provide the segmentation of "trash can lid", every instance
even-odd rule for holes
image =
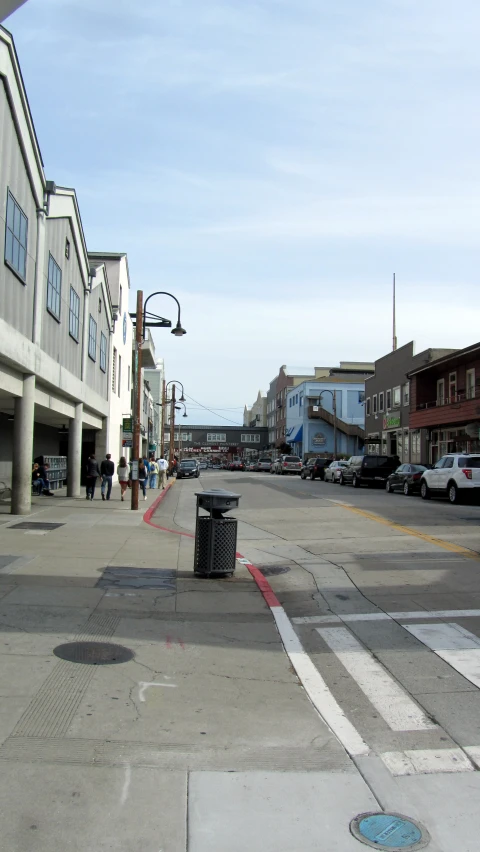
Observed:
[[[240,499],[242,495],[223,489],[211,489],[204,491],[195,493],[195,496],[200,497],[211,497],[236,498]]]

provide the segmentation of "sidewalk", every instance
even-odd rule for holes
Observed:
[[[59,497],[38,501],[29,518],[0,517],[0,730],[2,773],[0,832],[4,852],[102,852],[113,849],[119,852],[208,852],[319,852],[359,852],[361,846],[349,833],[349,821],[360,812],[379,809],[378,803],[337,740],[312,707],[285,654],[270,611],[246,567],[239,564],[234,577],[217,582],[193,577],[193,538],[182,534],[193,528],[196,483],[176,483],[154,513],[152,523],[174,530],[166,533],[144,522],[143,513],[160,494],[152,491],[137,513],[120,501],[117,486],[109,503]],[[57,658],[52,649],[75,639],[115,643],[131,650],[135,657],[119,665],[82,665]],[[24,522],[60,524],[50,530],[13,528]]]

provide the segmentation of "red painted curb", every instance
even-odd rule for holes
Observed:
[[[246,566],[254,580],[269,608],[276,607],[282,607],[280,603],[268,581],[257,567],[250,563]],[[166,527],[155,524],[151,521],[152,516],[176,480],[172,481],[147,510],[144,514],[143,519],[149,525],[159,530],[190,538],[195,538],[194,534],[171,529]],[[241,553],[237,552],[236,557],[242,559],[244,558]]]

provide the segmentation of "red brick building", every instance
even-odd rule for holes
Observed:
[[[428,453],[428,460],[433,463],[447,452],[480,452],[480,342],[454,353],[438,359],[409,373],[410,383],[410,410],[409,423],[410,429],[421,434],[421,430],[426,430]]]

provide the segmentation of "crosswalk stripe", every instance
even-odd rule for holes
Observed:
[[[321,615],[298,617],[292,618],[292,622],[296,624],[311,624],[334,623],[342,622],[349,623],[365,621],[404,620],[424,620],[452,618],[480,617],[480,609],[465,609],[463,610],[443,610],[429,611],[425,610],[397,612],[353,613],[348,613],[339,615],[334,613],[325,615]]]
[[[404,625],[404,628],[473,684],[480,688],[480,638],[462,627],[454,623],[440,623],[438,624],[420,624]]]
[[[317,631],[357,683],[360,688],[375,707],[392,730],[397,731],[417,731],[435,728],[436,726],[375,658],[353,635],[348,629],[341,627],[317,628]]]
[[[392,775],[396,776],[441,773],[453,773],[473,771],[474,767],[462,749],[458,748],[444,749],[409,750],[397,752],[387,752],[380,755]]]

